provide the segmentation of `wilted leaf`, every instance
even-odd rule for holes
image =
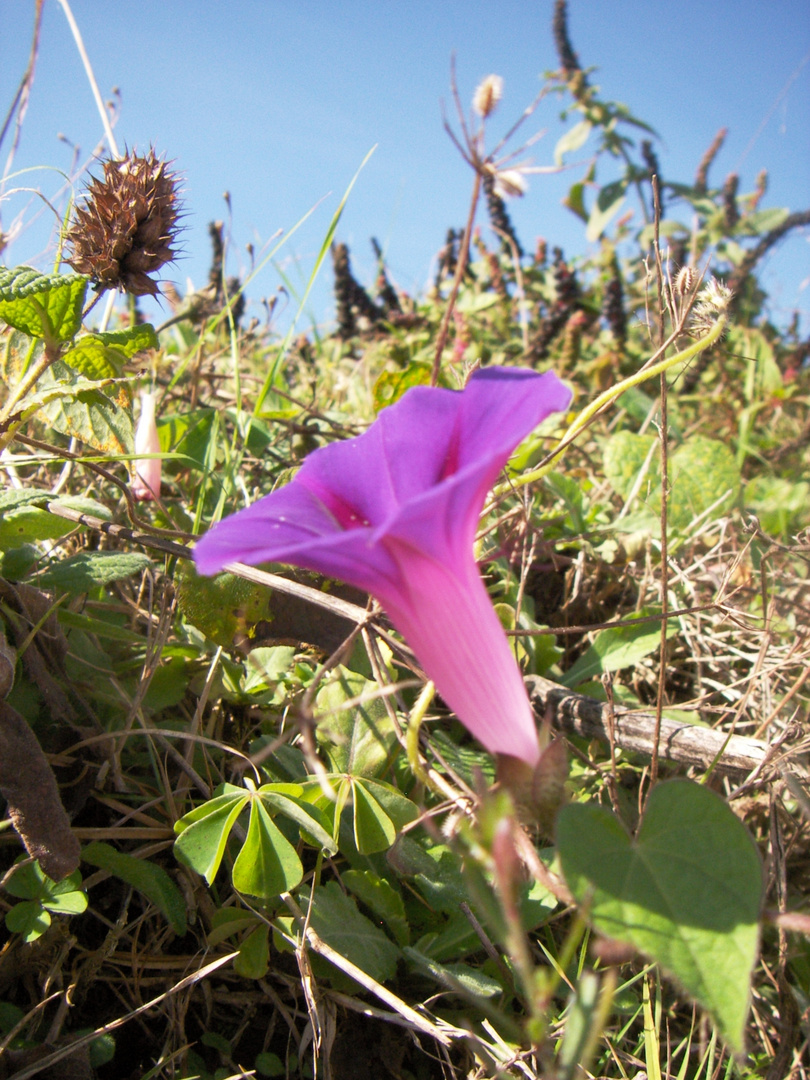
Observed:
[[[54,775],[36,738],[26,721],[4,701],[0,699],[0,791],[8,804],[8,813],[14,827],[22,839],[29,854],[38,861],[44,873],[54,881],[59,882],[78,867],[80,848],[62,804]]]

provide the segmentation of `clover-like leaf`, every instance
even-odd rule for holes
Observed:
[[[353,786],[354,808],[353,813],[354,837],[357,849],[362,854],[370,854],[386,850],[393,844],[396,837],[396,828],[388,815],[370,791],[361,782],[355,782]]]
[[[295,849],[281,832],[265,808],[260,797],[257,795],[251,799],[250,815],[247,838],[234,863],[232,875],[234,887],[240,891],[249,895],[264,898],[270,898],[289,891],[300,883],[303,877],[303,867]]]
[[[175,823],[174,830],[179,834],[174,846],[175,854],[178,859],[201,875],[210,885],[216,876],[222,860],[229,835],[239,816],[249,800],[249,792],[227,784],[223,793],[187,814]]]

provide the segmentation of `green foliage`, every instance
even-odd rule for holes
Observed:
[[[161,911],[179,936],[184,936],[187,929],[185,904],[181,894],[167,873],[159,866],[117,851],[110,845],[96,840],[82,849],[82,860],[110,873],[139,890]]]
[[[659,648],[661,637],[660,623],[654,622],[643,622],[615,628],[607,628],[596,633],[592,645],[565,673],[561,680],[562,684],[573,688],[605,673],[613,672],[632,667]],[[670,622],[667,627],[667,639],[673,638],[678,628]],[[659,614],[649,609],[643,609],[637,613],[640,618]]]
[[[397,744],[395,729],[376,691],[376,684],[353,672],[344,669],[318,693],[316,704],[323,719],[317,731],[319,745],[327,757],[332,771],[358,777],[376,778],[385,774],[389,767]],[[356,702],[351,708],[344,707],[347,702]]]
[[[29,267],[21,266],[13,268],[0,267],[0,318],[10,326],[36,338],[42,338],[51,343],[70,340],[75,336],[81,326],[81,315],[88,282],[86,278],[76,275],[44,275]]]
[[[249,807],[247,835],[233,864],[232,873],[234,886],[245,894],[263,898],[272,898],[295,887],[303,879],[303,867],[295,849],[273,820],[274,815],[280,813],[299,826],[302,839],[332,854],[336,849],[319,809],[303,800],[304,787],[292,784],[268,784],[257,789],[236,787],[226,783],[221,794],[187,814],[175,824],[175,830],[179,835],[174,847],[179,859],[213,883],[224,856],[229,837],[243,811]]]
[[[561,811],[556,838],[566,880],[596,929],[608,937],[631,944],[656,961],[715,1017],[731,1047],[741,1053],[750,998],[749,984],[758,949],[763,880],[761,861],[747,831],[720,797],[703,787],[681,779],[661,784],[652,790],[637,838],[633,842],[613,813],[597,805],[573,804]]]
[[[196,573],[192,563],[183,563],[179,569],[175,579],[178,607],[185,618],[216,644],[232,648],[238,637],[249,638],[253,626],[268,614],[269,590],[227,573],[211,578],[202,577]]]
[[[83,552],[77,555],[54,562],[39,576],[38,581],[42,587],[78,594],[88,592],[98,586],[112,583],[143,572],[150,566],[150,558],[144,554],[137,552]]]
[[[51,914],[78,915],[87,908],[88,900],[86,893],[82,889],[82,880],[80,872],[76,871],[58,883],[53,881],[45,875],[37,862],[29,862],[19,867],[5,884],[5,889],[11,896],[20,898],[22,902],[14,905],[6,912],[5,923],[9,932],[20,934],[24,942],[32,942],[41,936],[51,924]]]
[[[790,1004],[806,1005],[807,949],[789,935],[787,951],[761,910],[801,910],[806,849],[795,762],[780,758],[781,776],[729,774],[734,808],[706,786],[677,779],[654,785],[635,835],[625,831],[648,792],[649,758],[614,730],[609,741],[570,736],[568,775],[541,772],[530,797],[506,792],[506,771],[434,700],[415,730],[416,668],[378,612],[342,651],[354,624],[305,600],[300,621],[278,616],[285,598],[232,574],[200,579],[179,546],[237,507],[287,482],[310,451],[361,430],[412,387],[431,383],[440,326],[448,332],[437,383],[456,388],[475,363],[555,369],[575,392],[570,414],[551,417],[516,450],[482,520],[475,553],[520,668],[563,687],[541,722],[563,727],[596,708],[568,690],[635,709],[634,725],[654,724],[654,702],[689,725],[693,743],[708,726],[791,745],[789,725],[806,720],[806,545],[798,534],[809,525],[806,328],[772,326],[756,263],[795,220],[756,192],[730,195],[705,177],[679,184],[658,167],[663,215],[658,224],[667,295],[658,296],[651,278],[653,145],[637,141],[655,134],[624,105],[610,100],[569,58],[543,87],[561,98],[565,128],[553,152],[558,166],[585,159],[565,198],[590,247],[585,255],[544,249],[516,261],[502,224],[476,230],[451,317],[445,318],[460,245],[451,236],[434,288],[352,337],[244,327],[209,294],[186,297],[162,330],[138,322],[135,306],[110,329],[81,331],[86,279],[19,268],[0,271],[0,445],[7,484],[0,491],[0,658],[14,676],[7,702],[40,737],[78,827],[94,830],[82,858],[96,869],[87,896],[77,873],[55,886],[31,863],[6,875],[8,956],[28,968],[0,1005],[3,1036],[22,1023],[14,1049],[37,1036],[29,989],[43,980],[75,986],[70,1034],[115,1020],[148,963],[168,964],[186,1010],[157,1053],[120,1067],[154,1076],[286,1075],[309,1069],[309,1032],[327,1056],[332,1023],[349,1023],[339,992],[360,993],[329,948],[362,973],[365,1011],[376,980],[396,995],[382,1004],[450,1032],[449,1062],[479,1076],[626,1077],[639,1068],[685,1080],[773,1073],[770,1046],[804,1054]],[[148,369],[159,398],[158,433],[168,479],[159,502],[133,507],[120,497],[134,451],[130,371]],[[710,351],[682,319],[693,298],[678,282],[706,265],[736,292]],[[657,340],[659,313],[680,357],[663,377],[639,381]],[[667,397],[668,529],[666,587],[661,536],[661,392]],[[409,1036],[401,1063],[393,1034],[392,1069],[425,1080],[432,1067]],[[656,774],[678,773],[678,740],[661,739]],[[689,763],[700,781],[725,775],[725,757]],[[532,832],[556,785],[572,802]],[[114,988],[108,1005],[84,981],[97,967]],[[45,509],[51,503],[107,523],[79,525]],[[194,957],[227,962],[195,986]],[[659,616],[664,586],[671,611],[663,665]],[[486,130],[470,158],[495,173]],[[326,601],[344,594],[337,583],[303,577]],[[759,847],[780,886],[763,898]],[[556,457],[567,424],[601,402]],[[336,234],[342,203],[317,258],[320,266]],[[628,948],[651,959],[643,969],[625,964]],[[291,1028],[304,1035],[297,1057],[286,1042]],[[112,1042],[92,1053],[99,1066],[115,1051]],[[255,779],[234,782],[251,758]],[[753,983],[757,1023],[746,1021]]]
[[[394,976],[400,951],[375,924],[359,911],[353,900],[342,891],[334,880],[311,891],[303,887],[299,893],[301,906],[310,912],[310,924],[319,936],[337,952],[378,982],[385,982]],[[293,921],[282,917],[277,923],[288,934],[295,934]]]

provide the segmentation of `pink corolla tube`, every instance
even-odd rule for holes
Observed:
[[[158,454],[161,450],[156,423],[156,404],[157,396],[153,393],[143,392],[141,396],[140,415],[134,438],[135,454]],[[138,500],[153,500],[160,497],[162,461],[159,457],[134,461],[134,471],[131,488],[134,498]]]
[[[515,758],[534,768],[540,756],[537,731],[520,670],[484,586],[472,549],[485,497],[517,444],[552,412],[567,409],[572,394],[554,374],[492,367],[476,371],[463,391],[426,387],[413,387],[394,405],[385,409],[363,435],[313,451],[290,483],[216,525],[198,541],[193,554],[199,572],[212,575],[232,563],[283,562],[338,578],[368,592],[378,600],[458,719],[490,752]]]

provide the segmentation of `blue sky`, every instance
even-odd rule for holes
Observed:
[[[393,279],[410,293],[424,289],[447,228],[464,224],[472,177],[442,129],[440,101],[448,101],[450,56],[455,52],[461,98],[467,104],[478,81],[491,71],[504,77],[506,92],[490,129],[498,137],[540,89],[540,73],[557,66],[550,30],[553,0],[342,0],[70,0],[103,96],[119,87],[122,107],[115,132],[119,145],[158,149],[183,173],[186,209],[185,256],[166,276],[204,285],[209,262],[208,221],[229,218],[222,192],[231,192],[230,273],[245,271],[249,242],[259,254],[279,230],[289,231],[314,205],[314,214],[279,252],[278,263],[296,288],[307,279],[340,196],[372,146],[378,147],[354,187],[337,236],[350,244],[354,274],[370,285],[375,271],[369,236],[381,240]],[[688,182],[718,128],[728,126],[729,136],[711,175],[713,183],[738,170],[743,192],[752,190],[759,169],[769,169],[770,188],[763,204],[802,209],[810,204],[810,19],[806,0],[569,0],[569,25],[574,47],[607,98],[622,101],[663,136],[656,148],[664,177]],[[102,138],[101,123],[65,17],[57,0],[47,0],[37,72],[13,168],[69,168],[72,152],[61,133],[87,157]],[[508,205],[518,234],[529,251],[539,235],[575,256],[588,250],[582,227],[559,201],[583,169],[533,179],[527,196]],[[807,334],[810,299],[810,229],[783,243],[763,267],[774,319],[784,323],[798,307]],[[5,0],[0,7],[0,113],[6,113],[28,58],[34,0]],[[53,216],[34,197],[20,192],[0,206],[2,228],[8,230],[18,212],[29,225],[0,259],[50,266]],[[525,126],[526,134],[549,129],[531,151],[536,165],[548,165],[560,134],[559,107],[550,99]],[[327,261],[304,318],[326,323],[332,314],[331,268]],[[251,312],[261,317],[260,299],[274,294],[282,279],[271,264],[250,285]],[[54,197],[62,180],[51,170],[21,175],[5,186],[35,186]],[[0,170],[6,166],[9,135],[0,149]]]

